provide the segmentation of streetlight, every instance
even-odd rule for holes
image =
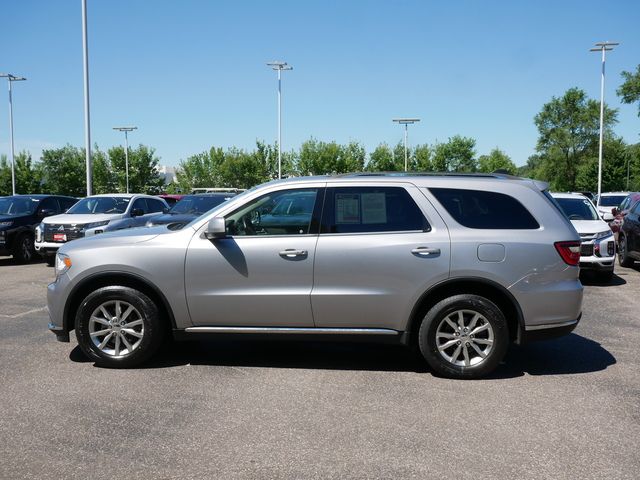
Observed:
[[[89,95],[88,45],[87,38],[87,7],[86,0],[82,0],[82,26],[83,48],[83,66],[84,88],[84,108],[85,130],[85,145],[86,167],[86,184],[87,196],[91,196],[92,192],[92,160],[91,151],[90,128]]]
[[[278,72],[278,178],[281,179],[281,72],[284,70],[292,70],[293,67],[282,61],[273,61],[265,64]]]
[[[421,120],[417,118],[401,118],[399,119],[393,119],[393,122],[400,124],[405,126],[404,139],[405,163],[405,169],[404,167],[405,172],[408,171],[408,149],[407,145],[408,139],[408,125],[416,123]]]
[[[129,183],[128,164],[129,166],[128,159],[128,133],[137,129],[137,127],[133,126],[127,127],[113,127],[113,129],[122,132],[124,132],[125,136],[125,159],[126,181],[126,193],[129,193]]]
[[[11,74],[5,73],[0,73],[0,78],[7,78],[8,80],[9,108],[10,124],[10,148],[11,164],[12,186],[12,195],[16,195],[15,177],[14,156],[14,144],[13,125],[12,102],[12,82],[17,81],[24,81],[27,79],[25,77],[21,77],[15,76]]]
[[[603,144],[604,100],[605,69],[606,51],[612,51],[613,47],[619,45],[619,43],[613,42],[600,42],[595,44],[596,48],[590,48],[591,53],[600,51],[602,55],[601,86],[600,118],[599,149],[598,180],[598,200],[601,194],[602,172],[603,148]]]

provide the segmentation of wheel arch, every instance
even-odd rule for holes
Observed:
[[[508,328],[510,340],[519,343],[524,323],[523,313],[516,299],[505,287],[493,281],[478,277],[462,277],[445,280],[433,286],[422,294],[412,309],[406,331],[408,337],[404,341],[414,343],[417,339],[421,321],[427,311],[437,303],[447,297],[460,294],[473,294],[482,296],[490,300],[498,306],[505,316]]]
[[[84,279],[73,288],[65,304],[63,316],[64,329],[67,333],[74,328],[74,324],[76,313],[82,301],[92,292],[100,288],[107,286],[123,286],[139,290],[153,300],[161,308],[160,313],[171,329],[175,329],[176,325],[175,318],[171,306],[166,298],[159,288],[147,279],[139,275],[130,272],[110,271],[91,275]]]

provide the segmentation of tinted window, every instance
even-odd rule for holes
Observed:
[[[571,220],[598,220],[599,216],[589,200],[588,199],[572,198],[556,198],[556,200],[560,206],[564,214]]]
[[[139,198],[133,203],[132,207],[131,212],[136,209],[142,210],[144,213],[142,214],[146,214],[149,213],[149,212],[146,201],[144,198]]]
[[[625,195],[609,195],[605,196],[602,196],[599,201],[599,206],[603,206],[604,207],[608,206],[613,207],[620,205],[621,202],[625,199]]]
[[[356,233],[402,231],[429,231],[430,227],[419,208],[406,190],[400,187],[341,187],[328,189],[324,209],[321,233]]]
[[[640,215],[640,201],[638,201],[632,208],[632,212],[637,215]]]
[[[235,236],[262,235],[296,235],[312,233],[312,220],[318,194],[318,189],[299,189],[273,192],[262,196],[244,205],[225,218],[228,234]],[[315,222],[315,229],[317,233],[317,222]]]
[[[58,199],[60,204],[63,211],[65,211],[72,207],[76,202],[77,204],[77,200],[72,198],[59,197]]]
[[[191,196],[187,196],[182,199],[171,208],[170,213],[175,214],[190,214],[201,215],[231,198],[233,194],[227,195],[211,195]]]
[[[40,212],[44,210],[48,210],[55,213],[59,212],[59,209],[58,204],[55,198],[53,197],[48,197],[48,198],[43,199],[38,208],[39,213]]]
[[[16,196],[10,196],[8,197],[0,197],[0,214],[17,216],[24,215],[30,215],[34,213],[39,203],[39,199],[35,198]]]
[[[163,212],[166,207],[161,201],[153,199],[146,199],[147,204],[149,208],[149,213],[162,212]]]
[[[484,191],[442,188],[431,188],[430,190],[451,216],[459,223],[467,228],[488,229],[536,229],[540,226],[526,208],[516,199],[508,195],[494,192]]]
[[[99,213],[112,214],[121,214],[125,212],[131,198],[123,197],[88,197],[77,202],[67,213],[72,214],[95,214]]]

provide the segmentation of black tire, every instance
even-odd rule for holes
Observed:
[[[50,267],[51,267],[55,266],[56,256],[54,255],[46,255],[45,258],[46,264]]]
[[[633,267],[634,260],[628,256],[628,252],[626,246],[626,240],[624,236],[620,234],[618,244],[618,261],[621,267]]]
[[[422,321],[419,331],[419,345],[421,353],[431,368],[438,374],[449,378],[462,379],[475,379],[485,376],[494,370],[503,358],[507,350],[509,342],[509,336],[507,324],[503,313],[493,302],[482,296],[467,294],[461,294],[444,299],[432,307],[426,314]],[[452,363],[443,356],[438,349],[436,336],[439,326],[444,325],[446,317],[460,311],[471,312],[466,315],[480,314],[486,320],[478,320],[483,323],[488,323],[493,335],[493,342],[490,349],[484,358],[476,359],[478,363],[467,366]],[[460,335],[457,345],[460,345],[460,341],[469,345],[464,338]],[[466,336],[469,334],[460,332],[455,334]],[[458,347],[454,344],[451,348],[455,350]],[[480,341],[479,337],[472,341]],[[471,347],[467,352],[472,352]]]
[[[19,234],[15,241],[12,253],[15,262],[22,264],[31,262],[35,255],[34,239],[32,235],[26,232]]]
[[[75,320],[75,331],[79,346],[88,358],[100,366],[112,368],[130,368],[140,365],[152,357],[163,344],[167,332],[166,324],[161,317],[158,307],[148,296],[141,292],[132,288],[121,286],[107,286],[94,291],[85,298],[78,309]],[[116,301],[125,302],[134,307],[142,320],[143,334],[137,347],[133,351],[117,357],[111,354],[106,353],[94,344],[89,332],[90,317],[101,305]]]

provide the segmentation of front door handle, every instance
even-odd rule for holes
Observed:
[[[439,248],[422,247],[418,247],[411,250],[411,253],[417,256],[426,257],[431,257],[440,255],[441,251]]]
[[[286,249],[279,252],[279,255],[284,258],[293,258],[306,257],[309,253],[305,250],[290,249]]]

